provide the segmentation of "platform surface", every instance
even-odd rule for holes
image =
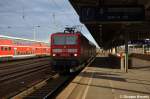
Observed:
[[[127,73],[122,72],[120,69],[116,69],[104,68],[96,66],[92,66],[92,63],[90,66],[85,68],[67,87],[55,98],[58,99],[150,99],[150,71],[148,70],[144,70],[146,71],[135,69],[129,70],[129,72]]]

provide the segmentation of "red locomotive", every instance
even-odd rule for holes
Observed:
[[[10,60],[19,59],[31,57],[36,56],[50,55],[50,48],[48,44],[40,41],[31,40],[18,38],[13,37],[3,36],[0,35],[0,61]]]
[[[51,35],[51,52],[53,61],[52,62],[53,65],[52,65],[54,69],[60,73],[63,73],[74,72],[82,68],[84,66],[80,64],[82,64],[86,62],[89,59],[93,57],[95,57],[96,53],[96,46],[93,44],[79,32],[75,32],[74,30],[68,28],[64,31],[65,32],[55,33]]]

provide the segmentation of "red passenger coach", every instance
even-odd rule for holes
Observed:
[[[82,67],[84,66],[80,65],[84,63],[88,60],[96,55],[96,49],[95,45],[94,45],[79,32],[70,31],[68,32],[64,31],[66,32],[55,33],[51,35],[51,51],[53,62],[53,68],[59,72],[63,73],[66,72],[73,72],[78,70]]]
[[[49,44],[44,42],[32,40],[27,39],[17,38],[13,37],[5,36],[0,35],[0,61],[11,60],[18,59],[22,59],[31,57],[40,56],[50,56],[50,48]]]
[[[12,40],[8,40],[3,38],[0,38],[0,58],[7,57],[12,57],[14,54],[13,47],[12,44],[13,46],[13,41]]]

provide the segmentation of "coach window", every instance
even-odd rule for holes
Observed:
[[[20,55],[20,52],[17,52],[18,55]]]
[[[3,51],[3,47],[1,47],[1,51]]]
[[[3,51],[3,47],[1,47],[1,51]]]
[[[2,47],[2,51],[5,51],[5,47]]]
[[[7,51],[8,49],[6,46],[4,50]]]
[[[8,50],[11,51],[11,47],[8,47]]]

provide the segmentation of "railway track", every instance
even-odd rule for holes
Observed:
[[[13,96],[15,94],[16,94],[22,90],[23,90],[33,85],[34,84],[39,82],[42,81],[42,80],[54,75],[56,73],[51,70],[50,62],[50,58],[38,58],[40,59],[26,60],[8,64],[8,67],[6,64],[2,64],[0,67],[0,98],[4,99]]]
[[[13,68],[17,66],[21,67],[22,66],[30,64],[35,62],[42,61],[46,61],[50,60],[50,57],[47,57],[43,58],[35,58],[24,60],[20,60],[12,62],[7,62],[1,63],[0,68],[0,70],[8,69]]]
[[[61,75],[56,76],[56,75],[52,77],[48,80],[47,80],[45,85],[35,91],[31,93],[28,91],[26,93],[17,95],[12,98],[13,99],[18,99],[18,97],[20,97],[24,99],[52,99],[62,90],[64,90],[62,89],[66,87],[65,86],[69,84],[69,83],[78,73],[75,74],[70,76],[69,75],[63,76],[59,76]]]
[[[0,70],[0,77],[7,75],[12,74],[19,71],[29,69],[31,68],[40,66],[41,64],[40,62],[35,62],[37,63],[33,63],[20,66],[16,66],[16,67],[2,70]],[[43,66],[45,64],[50,64],[45,61],[42,62],[44,62],[46,63],[42,63]],[[39,65],[39,63],[40,63],[40,64]]]
[[[50,65],[50,63],[46,61],[50,61],[48,60],[47,60],[39,59],[41,60],[37,59],[39,60],[35,60],[33,61],[31,60],[26,63],[22,63],[21,61],[21,64],[17,63],[19,64],[12,65],[12,67],[10,68],[0,69],[0,83],[5,82],[3,81],[7,81],[13,79],[13,80],[17,78],[18,77],[20,77],[26,74],[34,72],[41,70],[45,68],[46,70]],[[44,63],[42,63],[38,61],[42,61]]]
[[[40,66],[36,67],[34,67],[22,70],[18,71],[15,71],[11,73],[3,74],[5,75],[0,75],[1,79],[0,77],[0,83],[5,82],[11,80],[17,79],[17,78],[31,73],[39,71],[46,70],[49,66],[49,64],[45,64],[47,65],[41,65],[41,68]]]
[[[25,93],[25,97],[23,94],[23,98],[26,99],[49,99],[53,98],[74,78],[79,72],[77,74],[66,76],[59,76],[55,77],[56,73],[52,71],[50,67],[50,63],[49,59],[38,59],[38,60],[34,60],[34,62],[26,61],[24,65],[24,66],[15,66],[11,65],[15,68],[5,69],[0,69],[0,98],[4,99],[11,98],[16,95],[17,97],[18,95],[18,94],[23,92],[27,90],[32,87],[34,88],[32,89],[37,89],[35,86],[39,84],[41,82],[46,82],[44,86],[40,87],[38,90],[34,90],[34,92],[29,92]],[[19,98],[12,98],[15,99],[21,99]],[[41,61],[39,61],[39,60],[43,60]],[[18,65],[18,63],[16,64]],[[21,63],[22,65],[22,62]],[[26,63],[27,62],[29,63]]]
[[[62,76],[62,75],[57,76],[57,79],[56,77],[52,77],[52,79],[48,80],[44,86],[35,91],[31,93],[27,91],[25,94],[26,95],[19,94],[21,95],[19,95],[14,98],[12,99],[19,99],[17,98],[16,97],[22,97],[24,99],[55,99],[55,98],[59,93],[60,92],[73,80],[76,76],[77,75],[79,74],[81,70],[71,75]],[[94,57],[93,59],[91,58],[86,65],[87,66],[89,66],[95,59]],[[31,94],[26,94],[26,93],[30,93]]]

